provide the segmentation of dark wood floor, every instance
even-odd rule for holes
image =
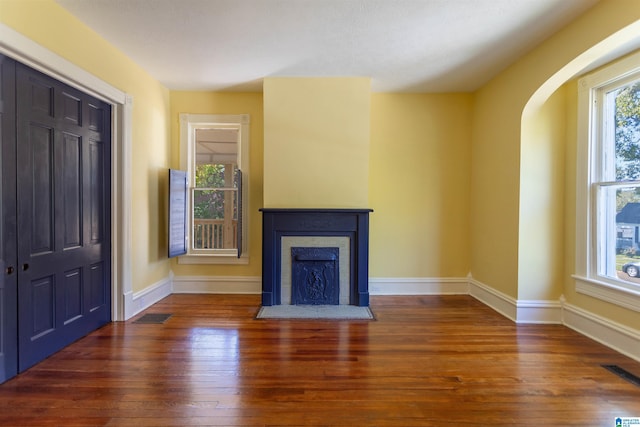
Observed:
[[[602,364],[616,364],[640,376],[640,364],[560,325],[517,325],[468,296],[375,297],[371,300],[377,321],[304,321],[252,320],[259,307],[259,296],[173,295],[146,311],[173,314],[164,324],[113,323],[80,340],[26,372],[0,386],[0,426],[194,426],[198,425],[259,426],[575,426],[614,426],[614,417],[640,416],[640,388],[603,369]]]

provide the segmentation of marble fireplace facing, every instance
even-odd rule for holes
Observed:
[[[368,279],[368,214],[373,211],[369,209],[268,209],[261,209],[263,216],[263,257],[262,306],[283,305],[348,305],[369,306]]]

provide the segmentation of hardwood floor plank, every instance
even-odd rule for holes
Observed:
[[[171,295],[145,312],[173,314],[163,324],[111,323],[0,386],[0,425],[5,426],[366,426],[429,426],[452,425],[479,426],[610,426],[615,417],[640,416],[640,388],[604,369],[602,364],[615,364],[640,375],[640,364],[560,325],[517,325],[468,296],[371,297],[375,321],[254,320],[259,307],[259,296],[225,295]]]

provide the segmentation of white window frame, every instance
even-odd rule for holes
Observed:
[[[578,107],[576,199],[576,260],[574,277],[576,285],[576,291],[635,311],[640,311],[640,285],[638,285],[599,274],[598,269],[598,222],[603,212],[598,212],[597,200],[599,187],[596,183],[603,181],[601,174],[603,151],[601,145],[605,126],[598,108],[601,104],[607,88],[618,82],[623,85],[624,79],[628,79],[633,75],[640,72],[640,51],[586,76],[578,80]]]
[[[195,130],[201,128],[209,128],[224,125],[238,125],[240,132],[238,158],[238,167],[242,172],[243,176],[242,183],[242,242],[238,242],[242,250],[239,259],[236,251],[217,251],[193,253],[191,246],[193,228],[191,223],[193,212],[191,191],[188,192],[190,212],[188,222],[188,254],[178,257],[178,264],[249,264],[248,226],[249,222],[248,198],[249,190],[249,134],[250,118],[249,114],[237,115],[185,114],[180,114],[180,169],[187,171],[190,181],[194,175],[193,166],[193,159],[195,155]]]

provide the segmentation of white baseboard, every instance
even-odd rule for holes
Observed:
[[[541,323],[562,324],[562,304],[558,301],[530,300],[518,300],[516,309],[517,309],[516,323]]]
[[[562,304],[558,301],[536,300],[517,300],[517,310],[516,323],[527,324],[562,324]]]
[[[192,293],[215,294],[261,294],[262,290],[262,282],[261,277],[240,277],[222,276],[218,277],[214,276],[178,276],[173,279],[173,293]]]
[[[421,295],[468,294],[468,278],[372,278],[369,282],[369,295]],[[204,293],[237,294],[260,294],[262,290],[262,277],[200,276],[179,276],[173,278],[173,293]]]
[[[640,331],[633,329],[594,314],[575,306],[565,303],[563,306],[563,324],[568,327],[610,348],[635,360],[640,362]]]
[[[124,318],[119,320],[127,320],[133,317],[137,313],[134,309],[134,295],[132,291],[130,291],[123,294],[123,312]]]
[[[522,324],[562,324],[562,305],[560,301],[544,300],[517,300],[482,283],[472,278],[469,278],[469,294],[480,301],[517,323]]]
[[[472,278],[468,278],[469,284],[469,295],[515,322],[517,321],[517,300],[486,285]]]
[[[125,312],[128,316],[129,312],[131,315],[125,318],[128,319],[148,308],[159,301],[173,293],[172,283],[173,279],[173,272],[168,277],[161,280],[141,291],[134,293],[129,299],[125,294],[125,305],[130,299],[129,306],[125,306]]]
[[[465,295],[469,293],[469,286],[467,277],[461,278],[369,278],[369,295],[433,295],[456,294],[461,294]]]

